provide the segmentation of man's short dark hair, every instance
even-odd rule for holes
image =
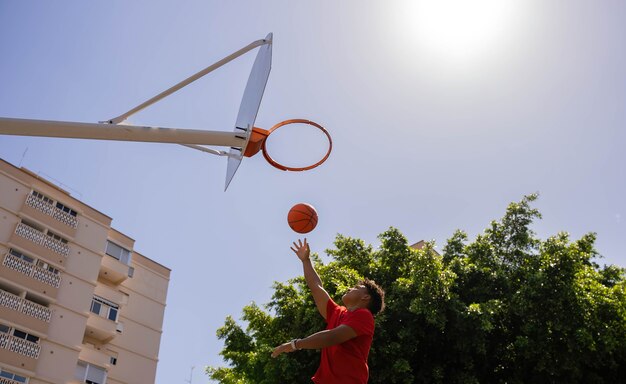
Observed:
[[[383,289],[375,283],[375,281],[366,278],[358,284],[366,287],[369,295],[370,295],[370,300],[368,308],[373,315],[376,315],[384,310],[385,307],[384,300],[385,293]]]

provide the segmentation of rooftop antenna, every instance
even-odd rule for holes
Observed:
[[[19,167],[21,167],[27,152],[28,152],[28,148],[27,146],[23,153],[19,163]]]
[[[196,366],[191,366],[191,368],[190,375],[188,380],[185,380],[187,383],[192,384],[193,375],[193,371],[195,367]]]

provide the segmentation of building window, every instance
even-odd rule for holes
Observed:
[[[29,263],[33,263],[34,261],[34,259],[30,257],[25,255],[22,253],[11,248],[9,251],[9,253],[17,258],[25,261]]]
[[[54,206],[60,210],[61,210],[67,213],[72,216],[76,217],[78,213],[74,210],[57,201],[55,202],[53,199],[46,196],[39,192],[33,190],[31,194],[38,199],[39,199],[46,203]]]
[[[42,261],[43,260],[38,260],[36,264],[39,267],[43,269],[58,275],[60,272],[59,270],[53,267],[46,262]]]
[[[68,240],[59,235],[55,234],[55,233],[49,230],[47,230],[43,227],[27,220],[22,219],[21,223],[27,226],[45,234],[55,240],[60,242],[64,244],[68,244]]]
[[[64,243],[62,244],[67,244],[68,242],[68,240],[50,231],[47,231],[47,235],[52,238],[58,241]]]
[[[29,263],[34,264],[38,267],[45,270],[58,275],[60,271],[46,262],[42,260],[37,260],[20,252],[16,250],[11,248],[8,253],[17,258]]]
[[[116,322],[119,310],[119,306],[112,302],[98,296],[94,296],[92,300],[90,311],[95,314],[113,321]]]
[[[12,328],[3,324],[0,324],[0,333],[3,333],[32,342],[33,343],[38,343],[39,341],[39,337],[32,335],[18,329]]]
[[[130,251],[110,241],[107,241],[105,252],[108,255],[115,258],[126,265],[130,265],[131,259],[131,255]]]
[[[94,300],[92,300],[91,306],[90,310],[91,312],[99,315],[101,310],[102,304]]]
[[[75,374],[75,378],[84,383],[91,384],[106,384],[107,373],[105,369],[85,362],[79,360],[76,369]]]
[[[68,207],[63,204],[59,202],[57,202],[56,205],[57,208],[75,217],[77,216],[77,212]]]
[[[20,383],[25,383],[27,382],[27,378],[16,374],[5,370],[2,368],[0,368],[0,378],[5,378]]]
[[[110,358],[110,364],[112,365],[116,365],[117,363],[117,358],[112,356]]]
[[[32,191],[32,195],[37,198],[43,201],[48,204],[53,205],[53,200],[50,198],[36,191]]]
[[[109,320],[116,321],[117,319],[118,309],[116,308],[111,308],[113,307],[109,308],[109,312],[108,317]]]
[[[13,336],[19,338],[35,343],[38,343],[39,339],[39,337],[32,335],[17,329],[13,329]]]
[[[34,223],[27,220],[22,219],[21,223],[40,232],[44,232],[45,234],[45,229],[42,227]]]

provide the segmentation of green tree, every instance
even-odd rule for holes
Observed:
[[[594,261],[598,256],[594,248],[595,234],[588,234],[573,242],[564,232],[544,240],[537,239],[530,226],[541,214],[530,206],[537,196],[531,195],[510,204],[501,220],[493,222],[471,243],[463,231],[456,231],[447,242],[440,256],[431,243],[419,250],[411,248],[406,238],[394,227],[378,236],[381,244],[378,250],[360,240],[338,235],[332,249],[326,251],[332,260],[324,265],[316,255],[314,262],[328,292],[336,301],[348,287],[363,277],[372,278],[386,289],[386,310],[377,317],[375,337],[369,359],[371,383],[526,383],[531,382],[564,383],[616,383],[626,377],[626,274],[624,269],[614,266],[599,267]],[[302,276],[283,283],[275,283],[272,300],[262,308],[253,303],[243,308],[242,318],[245,328],[229,316],[216,334],[225,343],[221,354],[228,366],[207,368],[208,377],[225,384],[262,383],[307,383],[319,364],[319,351],[303,351],[270,359],[270,351],[283,341],[320,331],[324,326]]]

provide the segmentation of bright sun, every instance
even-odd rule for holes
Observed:
[[[450,62],[464,63],[486,55],[495,49],[511,31],[518,18],[522,1],[510,0],[409,0],[406,5],[411,9],[404,14],[409,17],[411,40],[419,45],[420,50],[429,55],[435,55]]]

